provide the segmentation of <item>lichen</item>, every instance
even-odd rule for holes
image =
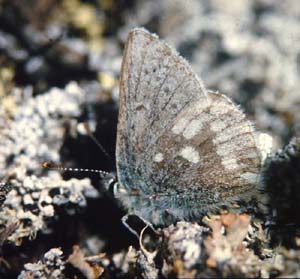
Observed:
[[[8,195],[0,215],[0,223],[5,226],[9,222],[19,222],[18,228],[9,239],[17,244],[21,243],[22,238],[27,237],[34,238],[38,232],[47,229],[47,220],[54,217],[56,207],[66,205],[73,205],[73,209],[86,206],[86,197],[97,197],[97,193],[89,179],[71,179],[65,182],[59,172],[45,172],[41,165],[42,161],[47,160],[59,162],[60,158],[59,152],[64,136],[64,124],[67,118],[72,119],[80,115],[80,106],[84,100],[84,93],[74,81],[62,89],[54,88],[44,95],[29,98],[23,103],[19,104],[18,109],[13,118],[7,119],[1,135],[0,177],[8,181],[12,189]],[[6,117],[3,111],[1,117]],[[69,211],[73,211],[71,206]]]
[[[20,274],[17,279],[23,279],[34,278],[47,279],[51,278],[56,279],[61,279],[65,278],[63,271],[65,268],[65,261],[62,259],[63,253],[59,248],[53,248],[44,254],[43,260],[41,260],[35,263],[28,263],[24,265],[24,269]]]

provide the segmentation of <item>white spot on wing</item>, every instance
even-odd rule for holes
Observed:
[[[254,184],[257,182],[258,176],[256,173],[247,172],[243,174],[242,173],[241,177],[248,182]]]
[[[186,139],[190,139],[194,137],[194,136],[198,134],[198,133],[201,129],[203,125],[202,126],[202,121],[199,119],[193,119],[188,125],[185,130],[184,129],[183,135]]]
[[[227,124],[226,122],[220,119],[219,119],[215,121],[210,124],[210,127],[212,131],[216,133],[219,132],[225,128]]]
[[[218,116],[222,116],[220,115],[225,114],[227,113],[234,108],[234,105],[233,104],[229,104],[221,102],[218,103],[212,106],[210,110],[211,114],[217,115]]]
[[[164,158],[163,159],[163,154],[161,153],[157,153],[154,157],[154,161],[157,162],[161,162]]]
[[[187,125],[189,121],[188,119],[182,118],[178,120],[173,127],[172,130],[173,133],[178,134],[182,133],[185,128]]]
[[[222,161],[222,165],[228,170],[233,170],[239,168],[239,166],[237,162],[237,159],[234,157],[230,157],[228,158],[223,158]]]
[[[200,160],[199,154],[194,148],[190,146],[185,146],[187,147],[182,148],[180,152],[180,156],[181,156],[185,159],[192,163],[198,163]]]

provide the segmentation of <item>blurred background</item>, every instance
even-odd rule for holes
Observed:
[[[41,162],[51,160],[71,167],[92,168],[115,172],[114,156],[118,106],[118,82],[124,46],[129,30],[141,26],[157,34],[175,48],[189,61],[208,89],[221,92],[239,104],[258,131],[268,133],[273,139],[273,150],[283,147],[300,132],[300,6],[298,0],[184,0],[140,0],[119,1],[115,0],[22,0],[1,0],[0,6],[0,180],[9,182],[13,189],[9,194],[0,214],[0,225],[5,228],[14,221],[20,224],[8,238],[14,245],[4,248],[4,255],[9,264],[0,269],[2,276],[15,276],[22,271],[24,263],[37,261],[51,247],[62,247],[66,256],[70,253],[74,244],[81,243],[90,253],[107,252],[111,255],[138,243],[119,221],[123,213],[103,191],[95,192],[94,188],[101,189],[99,176],[85,180],[86,175],[81,173],[54,174],[41,169]],[[89,122],[96,137],[111,156],[112,160],[107,159],[80,127],[83,121]],[[115,266],[111,274],[117,274]],[[79,188],[74,184],[81,183]]]

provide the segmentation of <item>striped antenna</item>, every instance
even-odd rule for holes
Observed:
[[[92,169],[75,168],[65,167],[61,165],[57,165],[51,162],[43,162],[42,164],[43,168],[49,169],[52,170],[64,171],[71,172],[84,172],[95,173],[99,173],[102,177],[107,176],[112,176],[112,174],[108,172],[100,170]]]
[[[84,121],[83,126],[86,132],[89,136],[94,142],[101,150],[105,156],[109,159],[110,163],[114,162],[113,161],[112,159],[105,149],[101,144],[95,137],[92,132],[88,123],[89,122],[85,122]]]

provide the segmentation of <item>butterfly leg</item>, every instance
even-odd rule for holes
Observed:
[[[138,218],[144,222],[147,226],[151,228],[154,233],[158,235],[159,234],[157,230],[155,230],[155,229],[152,224],[153,223],[151,223],[142,217],[137,215]]]
[[[147,223],[144,228],[142,230],[139,237],[139,242],[141,251],[143,252],[148,261],[149,262],[153,263],[155,256],[156,258],[157,252],[158,251],[151,252],[147,251],[143,244],[142,240],[144,231],[150,226]]]
[[[130,226],[127,222],[127,221],[129,217],[128,213],[127,215],[124,215],[121,220],[123,224],[129,231],[135,235],[138,239],[139,241],[139,236],[137,232],[132,228]]]
[[[124,215],[121,220],[124,226],[132,233],[138,238],[139,241],[140,239],[140,235],[127,223],[129,222],[127,222],[130,215],[126,214],[128,215]],[[158,235],[159,233],[155,229],[151,223],[142,217],[137,215],[134,216],[136,216],[143,222],[145,223],[146,227],[150,227],[154,233]]]

